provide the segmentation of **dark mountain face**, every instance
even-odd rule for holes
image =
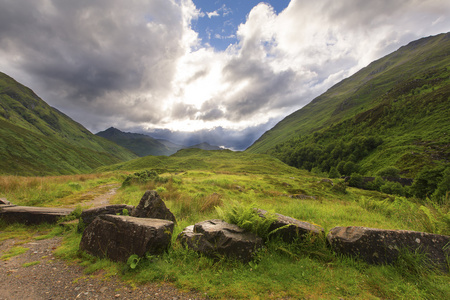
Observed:
[[[137,155],[141,157],[149,155],[159,156],[162,155],[170,155],[176,152],[178,148],[175,149],[172,147],[167,146],[159,141],[149,136],[142,134],[126,132],[123,132],[115,128],[111,127],[106,130],[102,132],[97,133],[96,135],[103,137],[111,141],[128,149]]]
[[[450,124],[448,120],[450,105],[450,34],[446,33],[412,42],[389,55],[372,63],[352,76],[340,82],[299,110],[288,116],[263,135],[246,151],[254,153],[269,153],[294,166],[323,172],[327,172],[334,166],[351,161],[360,167],[360,172],[371,174],[387,166],[397,166],[405,175],[414,176],[424,167],[447,166],[449,161],[450,141]],[[369,141],[382,141],[377,147],[371,147]]]

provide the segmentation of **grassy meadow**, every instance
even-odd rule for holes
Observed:
[[[121,186],[109,203],[137,205],[144,192],[149,189],[156,190],[179,221],[174,230],[172,247],[163,256],[142,258],[133,266],[92,257],[77,250],[82,235],[75,229],[63,229],[59,226],[42,225],[30,227],[0,224],[0,241],[13,238],[23,241],[62,235],[64,243],[54,252],[60,257],[85,266],[85,271],[92,276],[120,276],[133,286],[148,282],[170,282],[184,290],[195,289],[217,299],[301,299],[444,299],[450,296],[449,274],[426,267],[424,257],[406,252],[394,265],[373,266],[351,258],[338,256],[326,247],[325,238],[313,238],[288,244],[271,238],[251,262],[246,264],[225,258],[211,259],[183,248],[175,239],[185,226],[213,218],[228,218],[236,212],[243,218],[255,207],[282,214],[322,226],[327,231],[336,226],[360,226],[389,229],[415,230],[450,235],[450,204],[439,205],[427,200],[410,199],[347,187],[338,179],[333,179],[333,185],[306,171],[293,168],[270,156],[226,151],[207,151],[192,149],[181,151],[169,157],[146,157],[98,169],[96,174],[41,177],[0,176],[0,196],[18,205],[82,207],[96,196],[106,192],[113,186]],[[18,248],[0,258],[7,259],[12,255],[19,255],[25,250]],[[155,175],[150,177],[142,176],[144,170],[153,170]],[[127,177],[132,179],[122,186]]]

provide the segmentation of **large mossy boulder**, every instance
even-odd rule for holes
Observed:
[[[7,223],[20,223],[28,225],[33,225],[37,224],[46,223],[52,224],[57,222],[61,218],[67,216],[72,213],[73,209],[60,208],[44,207],[17,206],[16,206],[8,206],[0,209],[0,219],[4,220]]]
[[[387,264],[395,262],[398,258],[401,251],[408,251],[414,253],[420,252],[425,253],[429,260],[441,268],[448,271],[448,258],[450,255],[450,236],[440,235],[414,231],[396,230],[388,230],[360,227],[334,227],[328,234],[327,239],[333,250],[337,253],[360,258],[369,263],[374,264]]]
[[[135,254],[142,257],[147,253],[156,255],[162,253],[169,247],[173,231],[174,225],[172,221],[158,219],[138,218],[127,216],[105,215],[100,215],[84,230],[80,244],[80,249],[92,255],[99,257],[106,257],[114,261],[121,261],[125,262],[131,255]]]
[[[139,218],[151,218],[167,220],[174,221],[172,222],[176,223],[176,219],[172,212],[167,208],[164,202],[160,197],[156,191],[150,190],[145,192],[138,205],[133,211],[132,209],[131,216]]]
[[[301,239],[307,236],[312,235],[320,235],[324,236],[324,230],[322,227],[306,222],[301,221],[294,218],[275,213],[274,215],[275,221],[270,225],[269,230],[271,232],[275,232],[271,235],[274,237],[278,236],[282,238],[286,242],[292,242],[297,239]],[[260,217],[265,218],[269,212],[261,209],[256,209]]]
[[[221,220],[213,220],[208,220],[186,227],[180,235],[176,238],[189,248],[210,257],[219,257],[223,255],[246,262],[250,261],[253,255],[262,245],[262,239],[250,232],[244,230],[236,225],[227,223]]]

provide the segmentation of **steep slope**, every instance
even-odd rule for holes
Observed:
[[[266,133],[245,151],[253,153],[270,153],[292,165],[309,169],[316,166],[324,172],[341,160],[348,160],[351,154],[359,156],[350,160],[361,163],[364,172],[372,173],[379,169],[388,165],[397,166],[408,175],[413,176],[424,166],[431,165],[447,164],[449,159],[449,141],[450,124],[449,120],[450,70],[450,33],[414,41],[385,57],[372,63],[352,76],[342,81],[301,109],[287,117]],[[352,139],[374,136],[382,140],[382,145],[375,150],[371,148],[360,150],[368,152],[361,156],[356,149],[346,153],[335,154],[334,161],[324,162],[331,157],[325,157],[340,144],[343,149],[346,144],[350,145]],[[305,153],[317,151],[316,156],[324,156],[318,163],[314,158],[305,159]],[[303,162],[308,159],[312,162],[305,166]],[[312,149],[306,150],[307,144]]]
[[[141,157],[149,155],[159,156],[162,155],[170,155],[174,153],[179,149],[175,150],[168,147],[159,141],[147,135],[127,132],[123,132],[115,128],[111,127],[106,130],[101,132],[96,133],[97,136],[100,136],[128,149],[134,153]]]
[[[105,139],[98,137],[91,133],[81,125],[57,110],[51,107],[37,96],[32,90],[24,86],[5,74],[0,73],[0,115],[1,129],[0,140],[1,174],[32,175],[61,174],[88,172],[99,166],[128,160],[137,157],[133,153]]]

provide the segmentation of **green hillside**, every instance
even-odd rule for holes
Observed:
[[[372,174],[388,166],[394,166],[400,169],[403,175],[413,177],[424,167],[447,166],[450,158],[450,124],[449,120],[450,110],[449,100],[450,92],[450,33],[414,41],[385,57],[372,63],[355,74],[339,83],[301,109],[287,117],[266,133],[245,151],[253,153],[269,153],[294,166],[309,169],[315,168],[323,172],[328,172],[332,166],[337,167],[340,162],[352,161],[359,164],[361,173]]]
[[[115,128],[111,127],[106,130],[101,132],[96,133],[96,135],[102,137],[111,141],[131,151],[141,157],[149,155],[159,156],[160,155],[171,155],[181,148],[174,148],[167,146],[159,141],[149,136],[142,134],[123,132]]]
[[[263,174],[278,174],[284,172],[299,172],[297,170],[268,155],[262,154],[253,154],[241,152],[234,152],[230,150],[204,150],[196,148],[190,148],[188,149],[183,149],[170,156],[148,156],[108,166],[100,167],[97,171],[101,172],[121,170],[132,171],[146,169],[157,169],[167,172],[178,172],[184,170],[209,170],[229,172],[256,173]]]
[[[42,100],[30,89],[22,85],[7,75],[0,73],[0,117],[1,129],[0,140],[1,174],[30,175],[67,174],[90,171],[94,168],[101,166],[131,159],[137,157],[133,153],[105,139],[98,137],[91,133],[81,125],[47,104]]]

